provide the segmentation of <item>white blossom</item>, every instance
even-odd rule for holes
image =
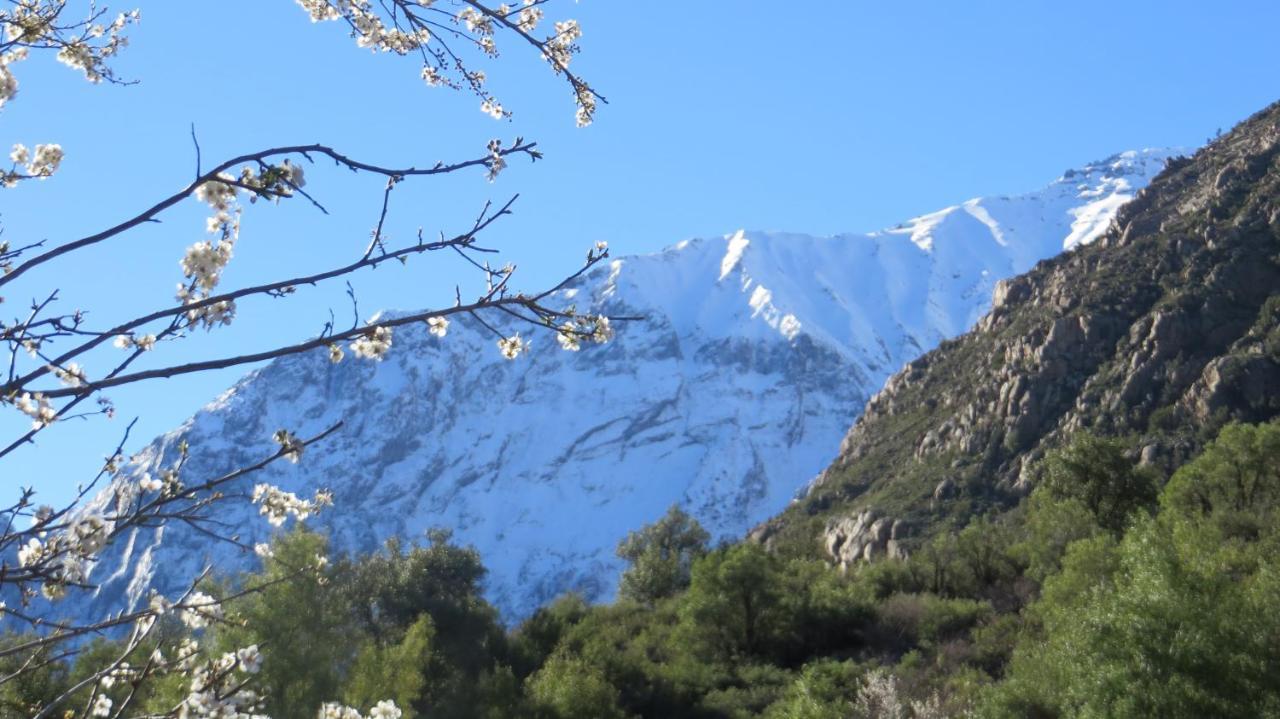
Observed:
[[[32,393],[24,392],[13,400],[15,407],[33,419],[33,428],[38,429],[45,427],[52,423],[57,418],[57,412],[42,393]]]
[[[91,716],[98,717],[106,717],[110,716],[113,703],[111,699],[104,694],[99,694],[95,701],[92,709]]]
[[[223,610],[221,605],[216,599],[202,592],[194,592],[181,604],[181,621],[192,629],[201,629],[207,627],[211,621],[219,620],[223,615]]]
[[[237,650],[236,654],[238,663],[241,669],[246,672],[254,675],[260,671],[262,663],[262,657],[259,651],[258,645],[254,644],[244,648]]]
[[[370,710],[369,719],[400,719],[402,712],[392,700],[384,700],[377,703],[377,705]]]
[[[571,323],[563,323],[557,334],[557,339],[562,349],[575,352],[580,350],[581,346],[580,338],[577,332],[576,324]]]
[[[153,492],[160,491],[164,484],[158,479],[153,478],[149,473],[145,473],[139,481],[139,487],[144,491]]]
[[[439,338],[445,337],[447,333],[449,324],[449,320],[444,317],[430,317],[427,321],[430,334]]]
[[[86,380],[85,375],[80,365],[74,362],[69,362],[64,367],[48,366],[51,370],[60,381],[65,385],[73,388],[82,386]]]
[[[507,359],[514,359],[524,352],[528,351],[529,345],[527,341],[521,339],[519,332],[513,336],[499,339],[497,343],[502,356]]]
[[[349,346],[353,353],[358,357],[380,361],[385,357],[392,344],[392,328],[384,326],[380,326],[372,329],[351,342]]]

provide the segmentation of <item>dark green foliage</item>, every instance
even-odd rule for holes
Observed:
[[[779,638],[784,592],[782,562],[755,543],[744,543],[714,552],[695,563],[690,588],[682,603],[681,612],[683,628],[696,644],[708,655],[724,660],[732,660],[761,653]]]
[[[619,587],[619,594],[621,598],[648,604],[675,594],[688,586],[694,561],[706,554],[709,535],[696,520],[674,504],[664,517],[656,522],[628,535],[617,547],[617,555],[628,562],[629,566],[623,573]]]
[[[33,716],[42,705],[70,688],[70,668],[65,662],[51,661],[56,658],[44,653],[32,658],[30,666],[38,667],[0,685],[0,716]],[[14,675],[28,662],[31,654],[19,653],[0,658],[0,677]],[[15,648],[35,639],[37,635],[14,632],[8,629],[0,638],[0,651]]]
[[[1258,426],[1229,425],[1203,455],[1178,471],[1164,490],[1158,516],[1140,520],[1117,542],[1104,535],[1078,540],[1068,547],[1060,572],[1046,580],[1043,597],[1030,611],[1041,627],[1016,650],[1007,680],[992,690],[984,710],[990,716],[1280,717],[1280,525],[1275,521],[1280,502],[1280,424]]]
[[[386,552],[343,563],[335,585],[358,628],[381,644],[396,644],[420,617],[430,617],[432,628],[430,660],[417,668],[425,678],[415,709],[422,715],[441,718],[472,716],[483,688],[479,679],[509,665],[510,657],[506,634],[493,607],[482,598],[480,584],[486,571],[476,550],[451,544],[449,532],[438,529],[429,533],[427,546],[406,549],[397,541],[388,542]]]
[[[1280,425],[1228,425],[1203,453],[1176,471],[1153,504],[1120,444],[1083,437],[1049,462],[1050,477],[1014,512],[977,518],[927,540],[907,559],[862,563],[843,572],[808,556],[789,557],[752,542],[721,547],[693,561],[688,588],[646,600],[591,606],[575,595],[560,597],[508,633],[479,593],[484,570],[477,556],[437,532],[426,546],[349,559],[321,573],[290,574],[324,554],[324,537],[301,530],[279,538],[262,571],[224,583],[223,590],[290,577],[241,602],[207,644],[210,654],[257,642],[265,655],[259,684],[276,716],[313,717],[319,702],[336,700],[363,707],[392,698],[407,717],[674,719],[839,719],[886,716],[925,719],[974,713],[981,717],[1280,717]],[[56,663],[22,680],[0,685],[0,710],[16,715],[72,683],[83,670]],[[137,703],[140,709],[172,708],[183,688],[160,683]],[[100,663],[119,647],[105,640],[85,647],[86,664]]]
[[[619,693],[608,681],[599,667],[576,658],[557,655],[552,657],[528,682],[529,696],[540,717],[548,719],[577,719],[581,717],[591,717],[601,719],[624,719],[626,715],[618,705]]]
[[[1131,517],[1136,513],[1154,508],[1157,496],[1157,477],[1152,470],[1138,467],[1125,455],[1126,445],[1120,441],[1100,438],[1081,432],[1066,449],[1052,453],[1047,462],[1047,469],[1042,486],[1054,499],[1078,501],[1087,509],[1099,526],[1117,536],[1121,534]]]
[[[235,605],[236,621],[217,625],[212,645],[218,653],[256,644],[262,649],[263,669],[255,680],[267,699],[268,714],[276,719],[314,719],[322,702],[336,699],[334,688],[339,684],[342,666],[353,646],[351,624],[329,572],[321,575],[299,569],[316,566],[318,558],[327,557],[327,540],[321,535],[300,529],[280,538],[272,545],[274,556],[265,560],[262,571],[241,579],[244,586],[266,585],[262,591],[249,595]]]

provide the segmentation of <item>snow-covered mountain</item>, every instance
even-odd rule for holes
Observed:
[[[501,358],[491,338],[458,320],[442,340],[415,326],[396,329],[392,351],[381,364],[350,358],[335,366],[324,353],[281,359],[253,372],[176,430],[155,440],[139,455],[124,482],[169,462],[183,439],[191,446],[184,477],[215,476],[275,451],[269,437],[281,427],[305,436],[345,419],[341,432],[308,451],[299,465],[275,464],[246,482],[268,481],[302,494],[329,487],[337,506],[311,522],[329,530],[337,550],[373,550],[394,534],[414,541],[433,525],[451,528],[456,541],[476,545],[489,569],[488,595],[509,619],[519,619],[547,599],[572,588],[598,600],[612,596],[621,567],[613,548],[627,532],[656,519],[674,502],[686,507],[716,536],[736,537],[780,509],[830,460],[868,397],[900,366],[949,337],[964,332],[987,310],[995,283],[1102,233],[1116,209],[1163,167],[1168,150],[1124,153],[1070,172],[1040,191],[1021,196],[975,199],[872,234],[827,237],[751,232],[684,241],[656,254],[616,259],[563,292],[563,301],[586,311],[646,317],[618,327],[615,341],[573,353],[561,351],[552,335],[533,333],[533,351],[512,362]],[[149,586],[172,592],[210,556],[224,569],[246,566],[254,559],[178,526],[140,531],[111,551],[94,571],[101,602],[143,598]],[[223,519],[240,527],[243,542],[262,541],[271,529],[248,503],[227,503]]]

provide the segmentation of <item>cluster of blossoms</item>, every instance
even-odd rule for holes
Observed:
[[[33,428],[40,429],[49,425],[57,418],[57,412],[43,394],[39,392],[33,393],[24,392],[13,399],[14,406],[20,411],[32,418],[33,422]]]
[[[245,686],[247,676],[260,672],[262,661],[257,645],[252,645],[197,664],[188,658],[186,671],[190,676],[190,687],[180,706],[178,716],[182,719],[267,719],[260,712],[263,698]]]
[[[0,108],[17,93],[18,83],[9,66],[28,57],[28,48],[58,48],[57,59],[65,65],[82,71],[91,83],[114,78],[106,63],[128,44],[123,32],[127,26],[140,20],[140,12],[121,13],[107,25],[96,21],[99,16],[96,12],[86,21],[70,25],[58,25],[57,21],[64,8],[65,0],[16,0],[8,10],[0,10],[0,21],[5,43],[14,48],[0,56]]]
[[[360,711],[351,707],[336,703],[327,703],[322,706],[318,715],[318,719],[400,719],[402,712],[392,700],[382,700],[372,707],[367,715],[363,715]]]
[[[528,351],[530,346],[529,342],[521,338],[519,332],[510,337],[499,338],[497,345],[503,357],[510,360],[517,358],[519,355]]]
[[[314,22],[345,20],[358,47],[403,55],[418,51],[423,57],[422,78],[429,87],[446,86],[457,89],[465,85],[481,99],[481,111],[498,120],[511,115],[485,87],[486,75],[482,70],[469,68],[459,56],[447,47],[432,46],[435,40],[426,21],[414,14],[411,8],[431,8],[436,0],[414,0],[396,4],[395,11],[367,0],[296,0]],[[459,30],[485,57],[494,58],[500,53],[496,36],[499,29],[512,29],[536,45],[556,74],[567,73],[572,57],[579,52],[580,26],[575,19],[555,23],[554,33],[543,39],[532,36],[545,17],[539,0],[521,0],[518,6],[504,3],[491,10],[471,4],[463,6],[453,18]],[[591,124],[597,100],[587,84],[571,77],[574,86],[578,126]],[[456,72],[457,81],[451,79],[450,72]],[[386,18],[379,12],[392,14]]]
[[[255,202],[260,197],[278,198],[291,196],[305,185],[304,168],[285,159],[280,165],[265,165],[259,173],[249,166],[243,167],[238,178],[224,172],[200,185],[194,191],[195,198],[209,205],[214,212],[206,221],[206,231],[217,236],[215,241],[203,240],[188,247],[180,264],[188,283],[178,284],[177,298],[186,305],[197,304],[210,297],[220,281],[222,272],[232,258],[235,243],[239,235],[241,210],[238,204],[238,187],[250,191],[250,201]],[[235,303],[229,299],[192,308],[187,313],[188,322],[208,328],[232,323],[235,315]]]
[[[49,599],[58,599],[65,594],[66,585],[84,583],[94,560],[110,538],[113,525],[100,516],[91,514],[79,518],[66,528],[50,537],[43,531],[39,537],[33,537],[18,550],[19,566],[39,573],[44,580],[40,591]],[[47,521],[48,511],[42,511],[37,517],[38,522]]]
[[[614,335],[614,331],[607,316],[599,315],[595,316],[578,316],[560,325],[557,331],[557,339],[563,350],[575,352],[581,350],[581,343],[584,339],[599,344],[604,344],[610,341]]]
[[[26,59],[27,55],[26,48],[18,47],[11,51],[0,54],[0,109],[17,94],[18,86],[18,81],[10,69],[10,64]]]
[[[113,342],[114,346],[121,349],[127,349],[136,348],[146,352],[154,349],[157,339],[154,334],[146,334],[137,336],[121,334],[116,336]]]
[[[392,52],[403,55],[427,45],[432,38],[427,28],[420,28],[410,33],[394,27],[387,27],[368,0],[297,0],[298,4],[308,13],[312,22],[317,22],[346,19],[352,28],[352,34],[359,47],[385,52]],[[430,6],[435,0],[419,0],[418,4],[424,7]]]
[[[106,63],[129,43],[122,33],[125,27],[140,20],[140,13],[135,10],[129,13],[120,13],[109,25],[93,24],[89,25],[81,36],[71,39],[63,44],[57,55],[59,61],[71,68],[81,70],[89,82],[98,83],[110,76]]]
[[[534,4],[536,0],[524,0],[523,4],[524,6],[519,12],[517,18],[517,26],[522,32],[531,33],[535,30],[538,24],[543,18],[543,13],[542,9]],[[508,6],[504,5],[499,8],[499,12],[505,16],[509,15],[511,11]]]
[[[324,507],[332,505],[332,493],[326,490],[317,491],[312,500],[303,500],[295,494],[265,483],[256,484],[252,496],[253,503],[260,504],[260,514],[266,516],[269,524],[278,527],[283,525],[290,515],[299,520],[304,520]]]
[[[13,146],[9,156],[12,163],[11,169],[0,174],[0,184],[6,187],[14,187],[20,179],[38,178],[42,180],[51,176],[58,170],[65,154],[59,144],[37,144],[34,152],[23,144],[19,143]]]
[[[215,598],[202,592],[192,592],[180,606],[180,617],[182,622],[192,629],[203,629],[213,622],[219,621],[223,618],[224,612],[221,602]],[[152,608],[163,607],[165,603],[162,597],[158,602],[153,597]]]
[[[49,365],[49,368],[60,381],[67,386],[73,388],[82,386],[87,380],[86,376],[80,365],[74,362],[69,362],[64,367],[60,367]]]
[[[386,355],[392,344],[392,328],[384,326],[378,326],[354,340],[349,345],[351,350],[357,357],[381,361]]]

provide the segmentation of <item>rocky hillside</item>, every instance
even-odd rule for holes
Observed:
[[[1032,271],[997,285],[992,309],[973,331],[917,359],[893,377],[871,401],[842,444],[838,458],[814,481],[803,499],[752,533],[756,539],[802,552],[819,551],[839,563],[910,550],[912,538],[961,524],[975,513],[1011,505],[1035,484],[1039,457],[1079,430],[1128,439],[1139,461],[1168,469],[1188,459],[1226,420],[1261,421],[1280,415],[1280,107],[1277,103],[1189,158],[1178,158],[1117,214],[1099,242],[1038,264]]]
[[[269,481],[305,495],[325,486],[335,493],[336,509],[312,520],[330,532],[337,551],[371,551],[392,535],[413,542],[432,526],[450,527],[460,543],[476,545],[490,570],[487,596],[511,619],[572,588],[596,600],[612,596],[621,566],[613,548],[627,532],[658,518],[672,503],[684,506],[716,536],[737,537],[786,506],[800,488],[832,460],[841,438],[871,394],[902,364],[968,328],[987,311],[996,282],[1099,235],[1118,208],[1164,166],[1168,152],[1129,152],[1074,170],[1035,194],[972,200],[877,233],[831,237],[754,233],[687,241],[653,255],[617,259],[564,292],[562,300],[589,311],[647,318],[618,328],[615,342],[563,353],[550,336],[533,334],[533,351],[513,362],[501,359],[491,337],[460,321],[441,340],[418,328],[399,328],[386,361],[330,363],[324,353],[279,360],[251,374],[187,423],[140,451],[124,483],[170,462],[183,441],[191,445],[186,477],[217,476],[275,449],[269,439],[278,427],[309,435],[345,418],[343,432],[309,451],[298,466],[273,466],[251,481]],[[164,530],[140,530],[95,568],[94,579],[103,583],[97,602],[138,602],[150,586],[171,592],[207,559],[228,570],[255,562],[178,525]],[[242,542],[260,542],[271,529],[249,505],[230,506],[225,521],[243,528]]]

